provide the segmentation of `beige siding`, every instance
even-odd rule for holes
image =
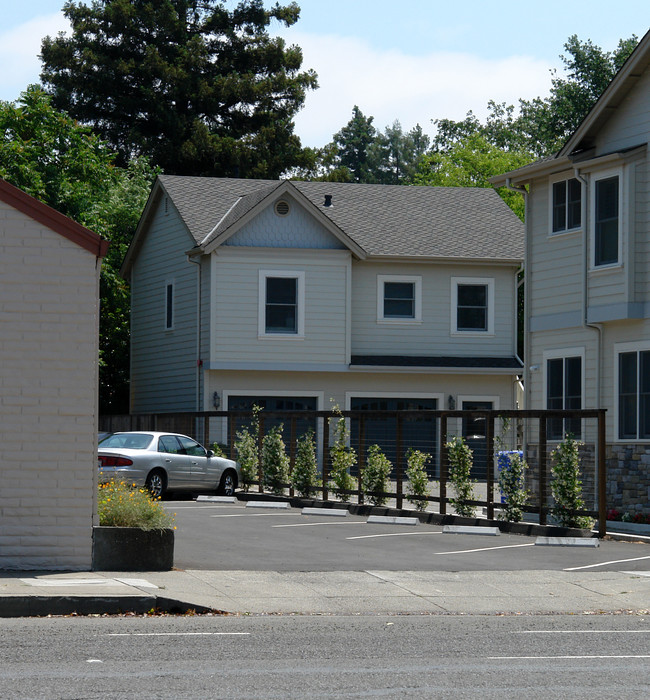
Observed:
[[[261,249],[221,248],[214,257],[213,264],[211,362],[230,362],[347,363],[348,287],[350,253],[346,251],[313,251]],[[259,337],[258,328],[260,310],[259,291],[259,270],[304,272],[305,296],[305,320],[304,339],[291,336]]]
[[[352,354],[427,356],[438,355],[471,356],[512,356],[514,352],[515,304],[514,299],[515,269],[506,267],[439,264],[423,265],[402,265],[360,262],[354,262],[352,269]],[[483,278],[494,279],[494,333],[480,338],[475,334],[452,334],[452,281],[453,277]],[[379,275],[401,275],[422,277],[422,320],[399,323],[386,323],[378,319],[378,279]]]
[[[0,274],[2,298],[0,313],[0,437],[2,444],[0,503],[0,568],[81,570],[90,568],[96,464],[98,266],[94,255],[8,206],[0,202]]]

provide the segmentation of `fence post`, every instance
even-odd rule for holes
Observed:
[[[236,418],[230,413],[227,418],[227,422],[229,437],[230,459],[236,460],[236,451],[235,447],[236,437]]]
[[[447,440],[447,417],[444,413],[440,418],[440,438],[441,442],[440,449],[440,515],[446,515],[446,502],[447,498],[446,493],[448,451],[446,446]]]
[[[263,463],[262,458],[263,454],[262,445],[263,447],[264,425],[265,421],[264,416],[260,414],[259,419],[258,448],[258,478],[259,484],[258,489],[259,493],[264,493],[264,482]]]
[[[605,537],[606,533],[606,512],[607,508],[606,489],[607,485],[606,464],[605,454],[606,450],[606,424],[605,409],[599,409],[598,414],[598,510],[599,514],[598,523],[598,535],[601,539]]]
[[[363,477],[363,472],[365,465],[365,418],[362,414],[359,418],[359,437],[358,460],[358,477],[357,482],[358,486],[357,497],[358,504],[364,504]]]
[[[539,487],[540,491],[539,496],[539,519],[540,525],[546,525],[547,520],[546,513],[547,463],[546,455],[547,447],[547,419],[542,416],[539,420]]]
[[[487,519],[494,519],[494,414],[490,413],[486,418],[486,446],[487,454],[486,465],[487,505]]]
[[[291,476],[293,473],[295,467],[296,447],[296,416],[292,415],[290,421],[290,467],[289,474],[290,472],[289,485],[289,493],[290,497],[294,497],[294,488],[292,484]]]
[[[401,510],[403,503],[403,494],[402,481],[403,477],[402,470],[402,416],[398,411],[397,416],[396,445],[396,508]]]
[[[329,455],[330,427],[329,418],[324,416],[323,420],[324,424],[323,433],[323,462],[322,477],[323,489],[322,491],[323,501],[328,501],[328,489],[327,485],[329,477]]]

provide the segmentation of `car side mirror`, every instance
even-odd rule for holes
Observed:
[[[213,457],[215,453],[211,450],[207,450],[207,452],[206,454],[208,458],[212,458]]]

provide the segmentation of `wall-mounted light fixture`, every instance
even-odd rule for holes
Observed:
[[[448,397],[448,406],[449,410],[455,410],[456,406],[456,402],[454,397],[450,394]]]
[[[213,394],[213,405],[215,410],[219,410],[221,403],[221,401],[219,393],[215,391]]]

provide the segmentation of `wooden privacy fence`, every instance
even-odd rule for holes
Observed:
[[[310,428],[314,431],[319,468],[323,484],[315,489],[326,501],[332,496],[330,450],[334,422],[343,417],[350,434],[349,444],[356,451],[357,463],[351,474],[356,478],[357,488],[344,493],[356,497],[358,503],[364,503],[362,478],[369,446],[377,443],[392,462],[390,482],[394,490],[381,495],[394,499],[398,509],[404,508],[407,451],[411,446],[432,455],[427,471],[430,480],[438,482],[438,495],[428,495],[425,500],[439,504],[439,512],[445,515],[449,501],[449,465],[447,443],[453,436],[463,436],[472,448],[477,465],[472,475],[484,488],[485,498],[469,502],[485,509],[490,520],[501,503],[495,499],[496,469],[496,453],[501,450],[521,450],[530,468],[526,485],[534,496],[526,510],[538,514],[540,524],[545,524],[552,505],[550,485],[550,449],[557,444],[557,427],[570,426],[580,434],[575,436],[580,440],[584,502],[592,506],[576,515],[587,515],[598,520],[599,535],[604,536],[606,529],[606,514],[605,410],[441,410],[357,411],[260,411],[258,441],[260,453],[264,435],[272,427],[281,423],[291,471],[295,465],[297,440]],[[252,411],[211,411],[209,412],[146,414],[123,416],[100,416],[100,429],[109,432],[124,430],[156,430],[185,433],[208,446],[217,442],[229,457],[236,459],[237,432],[244,428],[251,428],[253,416]],[[259,478],[254,484],[262,493],[265,486]]]

